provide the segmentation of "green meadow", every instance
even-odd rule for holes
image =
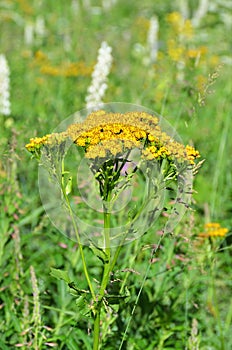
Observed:
[[[80,290],[88,291],[79,244],[62,234],[50,220],[41,200],[38,182],[38,163],[25,148],[30,139],[52,133],[65,119],[86,108],[86,98],[101,43],[105,41],[111,47],[112,65],[106,82],[107,88],[101,100],[105,103],[119,102],[142,106],[163,117],[175,130],[185,145],[191,145],[200,152],[202,164],[194,178],[191,203],[182,219],[171,232],[160,239],[160,230],[167,214],[164,210],[151,228],[137,239],[122,247],[105,292],[104,309],[100,324],[99,349],[150,350],[227,350],[232,349],[232,282],[231,275],[232,253],[231,249],[232,209],[232,140],[230,136],[232,96],[232,62],[231,53],[232,7],[229,1],[211,0],[201,18],[200,5],[203,1],[176,1],[70,0],[65,1],[25,0],[0,0],[0,54],[6,57],[10,74],[10,113],[1,112],[1,100],[3,73],[0,66],[0,305],[0,349],[58,349],[62,350],[93,349],[93,318],[87,310],[92,309],[80,297]],[[98,290],[104,266],[95,249],[83,246],[88,271],[95,289]],[[99,218],[86,210],[83,215],[91,222]],[[67,272],[70,277],[69,286],[65,277],[56,270]],[[151,30],[152,22],[159,25],[155,35]],[[69,287],[72,281],[78,288]],[[106,294],[115,296],[116,302]]]

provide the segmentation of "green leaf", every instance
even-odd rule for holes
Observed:
[[[79,296],[83,294],[87,294],[91,293],[87,290],[81,289],[77,287],[76,286],[74,282],[70,282],[68,285],[71,290],[70,293],[71,294],[75,296]]]
[[[107,301],[110,304],[114,305],[115,304],[119,304],[122,300],[125,303],[127,303],[129,299],[130,295],[130,293],[127,287],[125,287],[125,294],[121,295],[123,294],[116,295],[110,294],[105,295],[105,297],[104,297]]]
[[[90,314],[91,310],[89,305],[86,300],[85,296],[80,296],[80,297],[76,299],[76,303],[78,310],[79,311],[81,315],[86,316],[90,316]]]
[[[93,252],[95,256],[97,256],[103,263],[107,263],[109,262],[107,254],[105,253],[103,249],[98,247],[92,243],[90,243],[90,248]]]
[[[68,271],[63,271],[59,269],[51,268],[51,270],[50,275],[60,280],[64,280],[65,282],[69,284],[70,282],[71,284],[71,280],[68,274]]]
[[[108,304],[112,305],[119,304],[121,300],[122,301],[124,298],[124,296],[116,295],[106,295],[108,296],[103,297],[107,300]]]
[[[0,340],[0,348],[3,350],[9,350],[11,349],[7,346]]]

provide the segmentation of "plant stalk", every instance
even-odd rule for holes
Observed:
[[[62,192],[65,200],[68,207],[68,209],[72,222],[79,248],[81,256],[83,267],[84,273],[90,290],[93,300],[96,301],[96,296],[90,279],[85,258],[83,249],[83,245],[81,244],[80,237],[76,223],[71,206],[69,200],[68,195],[67,195],[65,190],[63,178],[61,182]],[[64,164],[62,161],[62,175],[64,172]]]
[[[110,237],[110,213],[108,210],[108,206],[104,206],[104,249],[106,256],[106,260],[104,263],[104,267],[102,279],[99,293],[97,296],[97,303],[95,309],[94,329],[93,342],[93,350],[98,350],[99,348],[100,336],[100,325],[101,311],[103,303],[103,300],[105,293],[109,280],[111,269],[111,265],[110,260],[111,260]],[[111,202],[110,201],[110,194],[108,193],[107,199],[107,203]]]

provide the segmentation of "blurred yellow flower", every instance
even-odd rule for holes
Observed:
[[[187,50],[186,54],[188,58],[196,58],[200,57],[200,53],[201,54],[199,49],[190,49],[188,50]]]
[[[214,237],[225,237],[229,230],[226,228],[220,227],[222,226],[218,223],[208,223],[204,225],[204,232],[198,234],[200,235],[197,236],[205,238]]]
[[[204,93],[206,84],[207,84],[208,78],[206,76],[202,75],[198,75],[196,78],[196,83],[197,81],[196,85],[197,89],[200,93]]]
[[[187,19],[188,20],[185,20],[181,29],[181,34],[185,36],[187,39],[191,39],[193,37],[194,33],[192,24],[191,20]]]
[[[166,17],[167,22],[171,24],[175,30],[179,31],[182,25],[183,19],[182,15],[178,12],[171,12],[173,13],[169,13]]]
[[[158,88],[157,88],[154,94],[155,95],[154,99],[156,102],[160,102],[164,99],[165,95],[165,91],[163,91]]]
[[[52,66],[48,65],[44,65],[40,68],[40,72],[43,74],[55,76],[58,76],[60,72],[59,68]]]
[[[183,56],[184,51],[184,47],[182,46],[177,46],[179,45],[175,42],[176,41],[172,39],[168,41],[167,46],[168,55],[173,61],[177,62],[181,60]]]
[[[48,59],[46,54],[40,50],[39,50],[35,52],[35,59],[39,62],[44,61]]]
[[[150,25],[150,20],[144,17],[137,17],[134,23],[135,30],[137,34],[137,40],[144,42],[146,40],[147,36],[147,32],[149,31]]]
[[[60,145],[68,138],[72,140],[76,145],[84,148],[86,157],[90,159],[101,158],[112,155],[116,156],[129,151],[134,148],[140,148],[142,157],[148,160],[156,159],[160,160],[167,159],[171,162],[175,161],[194,165],[195,159],[200,157],[199,152],[192,147],[187,145],[186,147],[182,144],[174,140],[167,134],[160,129],[158,118],[145,112],[128,112],[123,114],[119,113],[108,113],[103,110],[99,110],[89,114],[87,118],[81,123],[72,124],[68,127],[67,131],[59,134],[50,134],[40,138],[38,137],[30,139],[30,143],[26,145],[26,149],[34,155],[39,156],[40,152],[42,146],[49,146]]]
[[[93,68],[92,66],[87,66],[84,61],[74,62],[62,62],[61,64],[57,65],[53,65],[48,58],[48,57],[45,53],[40,50],[38,50],[35,54],[34,59],[32,62],[32,66],[36,66],[39,67],[41,73],[45,75],[55,76],[72,77],[83,76],[87,76],[91,75]]]
[[[31,15],[34,13],[34,10],[29,1],[25,0],[16,0],[16,1],[19,5],[21,10],[26,14]]]
[[[193,37],[194,33],[192,23],[190,19],[185,20],[179,12],[173,12],[169,14],[168,14],[166,18],[167,22],[171,25],[172,29],[178,34],[183,36],[187,39],[191,39]]]
[[[220,60],[219,56],[215,55],[214,55],[209,58],[209,62],[210,66],[213,66],[214,67],[220,64]]]
[[[208,53],[208,48],[205,46],[201,46],[197,49],[199,50],[201,55],[204,55]]]

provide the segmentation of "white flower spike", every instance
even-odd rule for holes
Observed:
[[[92,75],[92,81],[90,86],[88,87],[86,99],[85,98],[87,108],[91,108],[100,104],[101,104],[107,87],[107,78],[110,72],[112,64],[112,54],[111,56],[112,49],[106,42],[102,42],[101,46],[98,51],[97,63],[94,68]]]
[[[10,100],[10,77],[9,79],[10,72],[8,64],[5,55],[1,54],[0,57],[0,114],[6,115],[10,115],[11,111]]]

